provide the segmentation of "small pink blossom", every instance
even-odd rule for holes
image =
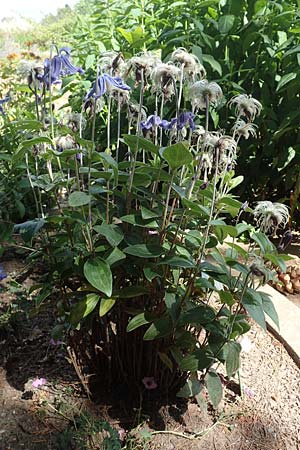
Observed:
[[[53,346],[57,346],[62,344],[64,343],[60,340],[55,341],[52,337],[49,342],[50,345]]]
[[[248,387],[246,386],[244,386],[244,392],[250,399],[254,398],[256,394],[255,391],[254,391]]]
[[[124,441],[126,437],[126,433],[127,434],[125,430],[122,428],[118,430],[118,433],[120,441]]]
[[[156,230],[148,230],[148,234],[151,235],[158,235],[158,231]]]
[[[142,382],[147,390],[151,390],[156,389],[158,385],[157,384],[154,378],[155,377],[144,377],[142,380]]]
[[[46,384],[47,382],[45,378],[36,378],[32,383],[32,385],[34,388],[38,388]]]

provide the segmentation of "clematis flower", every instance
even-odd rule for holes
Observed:
[[[72,64],[70,59],[71,49],[68,47],[62,47],[59,51],[57,55],[56,55],[51,59],[46,59],[44,63],[44,75],[43,79],[46,85],[49,87],[49,84],[55,84],[60,83],[60,76],[72,75],[76,73],[84,74],[82,67],[77,67]]]
[[[147,390],[153,390],[157,388],[158,386],[154,378],[155,377],[144,377],[142,380],[142,382]]]
[[[284,251],[293,240],[293,236],[290,230],[287,230],[283,235],[281,239],[277,248],[278,251]]]
[[[7,277],[7,274],[4,269],[2,265],[0,263],[0,281],[1,281]]]
[[[163,121],[162,121],[160,117],[156,115],[150,115],[147,119],[146,121],[142,121],[140,124],[142,130],[149,130],[156,126],[161,126]],[[167,122],[166,120],[165,122]]]
[[[3,105],[12,99],[8,95],[6,96],[2,99],[0,99],[0,113],[3,115],[5,115],[5,113],[4,109],[2,105]]]
[[[253,214],[261,231],[266,233],[274,231],[275,234],[279,226],[285,226],[289,219],[289,212],[287,206],[281,203],[273,203],[270,201],[259,201],[254,209]]]
[[[47,382],[48,381],[44,378],[37,378],[32,382],[32,386],[35,388],[38,388],[46,384]]]
[[[217,83],[213,82],[209,82],[206,80],[202,80],[196,82],[192,84],[189,90],[189,98],[192,104],[193,108],[198,108],[201,110],[206,110],[206,99],[208,99],[209,103],[215,106],[219,104],[223,96],[223,93],[221,88]]]
[[[232,98],[228,103],[229,106],[235,106],[235,112],[237,116],[242,116],[246,117],[248,121],[253,121],[257,115],[258,117],[261,111],[262,107],[261,103],[253,97],[246,94],[241,94]]]
[[[87,94],[84,99],[85,102],[92,98],[98,99],[102,96],[108,91],[127,91],[131,90],[130,86],[124,83],[121,77],[114,77],[107,74],[101,74],[95,82],[91,90]]]

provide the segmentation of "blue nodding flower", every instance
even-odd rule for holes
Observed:
[[[0,263],[0,281],[1,281],[7,277],[7,275],[2,265]]]
[[[283,251],[290,245],[293,240],[293,236],[291,232],[291,230],[287,230],[283,235],[281,239],[277,248],[278,251]]]
[[[195,128],[194,120],[195,116],[192,112],[183,112],[178,116],[177,123],[177,127],[180,131],[182,129],[188,124],[191,130],[193,131]]]
[[[77,67],[72,64],[70,59],[71,49],[68,47],[62,47],[58,52],[58,54],[54,56],[51,60],[47,58],[44,62],[44,73],[43,80],[49,88],[49,84],[56,84],[60,82],[60,76],[73,75],[76,73],[83,74],[84,70],[80,67]]]
[[[117,90],[123,90],[127,91],[131,90],[130,86],[126,85],[123,81],[121,77],[116,76],[116,77],[106,74],[101,74],[94,83],[91,89],[86,95],[84,99],[85,102],[91,98],[98,99],[106,93],[108,89],[112,87]]]
[[[3,105],[12,99],[8,95],[6,96],[2,99],[0,99],[0,114],[5,115],[5,113],[4,109],[2,105]]]
[[[162,121],[160,117],[156,115],[150,115],[147,119],[146,121],[142,121],[140,124],[141,129],[147,131],[151,129],[155,126],[162,126],[162,122],[168,122],[166,121]]]
[[[140,126],[142,130],[150,130],[154,126],[159,126],[166,130],[171,130],[176,126],[180,131],[188,124],[193,131],[195,127],[194,120],[195,115],[191,112],[183,112],[176,118],[172,118],[170,122],[165,119],[161,119],[158,115],[150,115],[146,121],[141,122]]]

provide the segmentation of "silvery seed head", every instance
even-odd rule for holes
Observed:
[[[180,66],[183,66],[183,71],[186,76],[191,79],[194,80],[197,75],[201,79],[205,78],[206,72],[203,66],[195,55],[189,53],[183,48],[178,48],[172,53],[171,58],[172,61]]]
[[[125,78],[130,75],[135,79],[137,83],[140,83],[143,77],[145,82],[148,80],[155,66],[161,63],[160,59],[154,55],[149,52],[146,52],[141,55],[132,57],[126,64],[127,67],[124,73]]]
[[[69,135],[61,136],[55,139],[56,146],[58,151],[68,150],[69,149],[73,149],[77,147],[74,137],[68,134]]]
[[[116,76],[120,75],[125,68],[125,62],[123,54],[121,52],[109,51],[101,54],[101,56],[99,60],[99,64],[104,73],[108,73],[114,76]]]
[[[273,203],[270,201],[259,201],[254,209],[253,214],[262,232],[268,233],[272,232],[276,233],[277,229],[281,226],[283,227],[288,223],[289,217],[289,212],[287,206],[281,203]]]
[[[17,74],[22,79],[26,78],[29,87],[34,90],[34,89],[39,90],[41,87],[44,74],[44,65],[37,61],[21,60],[18,65],[17,70]]]
[[[136,124],[139,119],[141,122],[146,121],[147,117],[147,113],[145,108],[143,106],[140,111],[140,106],[139,104],[130,102],[129,104],[128,102],[127,116],[131,124]]]
[[[160,63],[154,68],[151,74],[152,82],[153,83],[152,90],[155,93],[161,93],[165,99],[169,99],[175,94],[174,87],[175,81],[179,80],[180,73],[180,69],[174,65],[170,63]]]
[[[249,122],[247,124],[244,120],[240,119],[238,119],[233,128],[233,132],[239,136],[239,137],[243,137],[247,140],[250,136],[255,137],[256,137],[256,131],[257,125]]]
[[[190,86],[189,91],[189,98],[191,102],[194,109],[198,108],[201,110],[205,110],[207,106],[207,102],[212,105],[217,106],[220,102],[223,96],[223,93],[221,88],[217,83],[213,82],[209,82],[206,80],[202,80],[196,82]]]
[[[69,127],[73,132],[76,132],[80,130],[80,127],[82,131],[86,126],[86,120],[81,113],[71,113],[63,116],[63,118],[62,123],[67,125],[65,126]]]
[[[235,112],[238,117],[242,116],[246,117],[248,121],[253,121],[257,115],[258,117],[261,111],[262,107],[260,102],[254,98],[245,94],[241,94],[234,97],[229,101],[228,106],[235,106]]]

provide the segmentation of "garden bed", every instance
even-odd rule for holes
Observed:
[[[68,359],[68,354],[63,344],[56,346],[50,343],[50,335],[53,319],[46,302],[37,315],[18,312],[1,332],[1,362],[0,383],[1,389],[0,448],[4,450],[64,449],[79,448],[67,441],[69,435],[65,430],[75,433],[74,422],[76,418],[88,414],[96,421],[103,420],[119,431],[122,437],[126,431],[127,444],[123,441],[124,448],[133,450],[186,449],[232,449],[291,450],[299,448],[300,439],[298,419],[300,415],[300,395],[299,391],[300,371],[281,344],[271,335],[254,324],[248,335],[252,345],[248,354],[242,352],[241,380],[243,388],[243,399],[239,394],[238,379],[226,386],[224,398],[217,411],[210,409],[205,414],[195,402],[172,398],[161,399],[152,390],[139,408],[128,407],[128,400],[108,395],[97,404],[90,402],[83,393],[75,372]],[[13,292],[1,289],[1,309],[6,308],[23,291],[21,286]],[[11,279],[24,267],[20,261],[4,261],[5,268],[11,271]],[[37,281],[38,274],[32,274],[21,283],[24,288]],[[32,382],[45,378],[46,384],[34,388]],[[101,441],[100,434],[96,440]]]

